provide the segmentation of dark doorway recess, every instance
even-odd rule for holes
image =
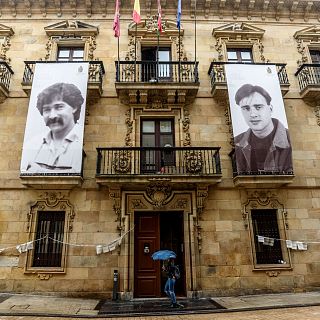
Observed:
[[[161,271],[162,261],[153,261],[150,255],[154,252],[161,249],[167,249],[172,250],[177,253],[176,264],[180,266],[181,278],[176,283],[176,292],[177,296],[185,296],[185,268],[184,263],[183,212],[146,212],[141,213],[135,213],[135,221],[134,270],[134,297],[152,297],[157,298],[165,295],[163,289],[166,279],[166,275]]]

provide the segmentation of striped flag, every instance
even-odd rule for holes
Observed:
[[[158,24],[157,22],[158,26],[158,32],[162,33],[160,32],[164,31],[162,29],[162,12],[161,7],[160,0],[158,0]]]
[[[177,15],[177,28],[181,29],[180,28],[181,24],[181,13],[182,15],[181,8],[181,0],[178,0]]]
[[[116,0],[115,14],[114,17],[113,25],[114,37],[120,38],[120,11],[119,0]]]
[[[139,0],[135,0],[134,4],[133,17],[133,21],[136,23],[140,23],[141,19],[140,12],[140,5]]]

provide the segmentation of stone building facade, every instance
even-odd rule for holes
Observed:
[[[153,251],[166,248],[175,250],[183,273],[176,290],[179,295],[192,297],[203,296],[318,290],[320,286],[320,185],[319,176],[320,102],[320,31],[319,25],[320,7],[318,1],[241,1],[235,0],[183,1],[180,33],[176,26],[177,3],[162,0],[163,33],[157,36],[157,2],[140,0],[142,21],[136,26],[131,20],[133,1],[122,1],[120,11],[121,35],[118,42],[113,35],[114,2],[104,0],[78,1],[2,1],[0,10],[0,116],[1,157],[0,165],[0,291],[48,293],[58,295],[111,297],[115,269],[119,275],[119,296],[124,299],[161,296],[163,280],[159,262],[154,262],[150,256]],[[74,52],[81,52],[80,60],[90,61],[83,148],[83,170],[79,175],[20,174],[20,163],[34,69],[35,65],[57,61],[63,51],[68,53],[68,59],[76,59]],[[249,62],[255,64],[272,64],[277,66],[293,151],[293,173],[238,174],[232,163],[233,139],[232,126],[224,67],[232,50],[241,61],[241,53],[249,54]],[[39,230],[41,218],[49,224],[60,220],[61,230]],[[307,243],[307,250],[288,249],[286,239]],[[123,236],[114,249],[108,245],[105,254],[97,254],[97,245],[107,245]],[[266,246],[258,242],[257,235],[273,238],[278,245]],[[21,253],[15,247],[28,242],[33,242],[33,248]],[[44,263],[36,264],[36,254],[45,254]],[[48,237],[56,239],[49,246]]]

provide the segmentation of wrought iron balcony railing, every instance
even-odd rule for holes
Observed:
[[[300,90],[303,91],[306,87],[311,86],[316,87],[320,87],[320,64],[302,64],[295,74],[295,76],[297,76],[299,84]]]
[[[208,73],[210,77],[211,82],[211,86],[213,89],[216,85],[221,84],[226,84],[226,77],[225,70],[224,66],[227,64],[234,64],[234,62],[212,62],[209,69]],[[286,64],[272,63],[274,64],[270,63],[268,64],[276,65],[277,70],[279,79],[280,85],[289,85],[288,74],[287,76],[286,67],[285,69]],[[265,63],[241,63],[244,64],[265,65],[267,64]],[[238,61],[237,64],[239,64]]]
[[[175,175],[186,175],[211,176],[221,174],[220,158],[219,153],[219,147],[131,147],[125,147],[121,148],[97,148],[97,176],[132,175],[152,175],[156,174]]]
[[[116,71],[116,82],[144,82],[153,83],[162,82],[185,83],[199,83],[198,72],[198,62],[178,61],[163,62],[161,61],[115,61]]]
[[[14,73],[10,66],[4,61],[0,61],[0,85],[8,92],[9,90],[10,82],[12,74],[14,74]]]
[[[102,90],[102,84],[103,76],[105,73],[104,66],[102,61],[80,61],[81,62],[88,62],[89,64],[89,71],[88,84],[98,85],[101,90]],[[25,67],[22,84],[25,85],[31,85],[33,80],[34,75],[35,65],[38,63],[65,63],[67,62],[63,61],[25,61]],[[75,63],[80,62],[78,61],[69,61],[68,63]]]
[[[232,163],[233,177],[240,176],[255,176],[259,175],[260,176],[293,176],[295,172],[291,171],[284,172],[276,171],[249,171],[239,172],[237,168],[236,159],[235,149],[234,149],[229,153],[229,157],[231,158]]]

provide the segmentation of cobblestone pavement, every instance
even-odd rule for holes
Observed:
[[[206,314],[174,315],[142,317],[126,317],[112,318],[104,317],[94,318],[101,320],[106,319],[129,320],[137,319],[142,320],[213,320],[320,320],[320,306],[315,306],[311,307],[289,308],[279,309],[261,310],[238,312]],[[20,316],[0,316],[0,320],[48,320],[52,319],[75,320],[83,320],[83,317],[54,317]]]

